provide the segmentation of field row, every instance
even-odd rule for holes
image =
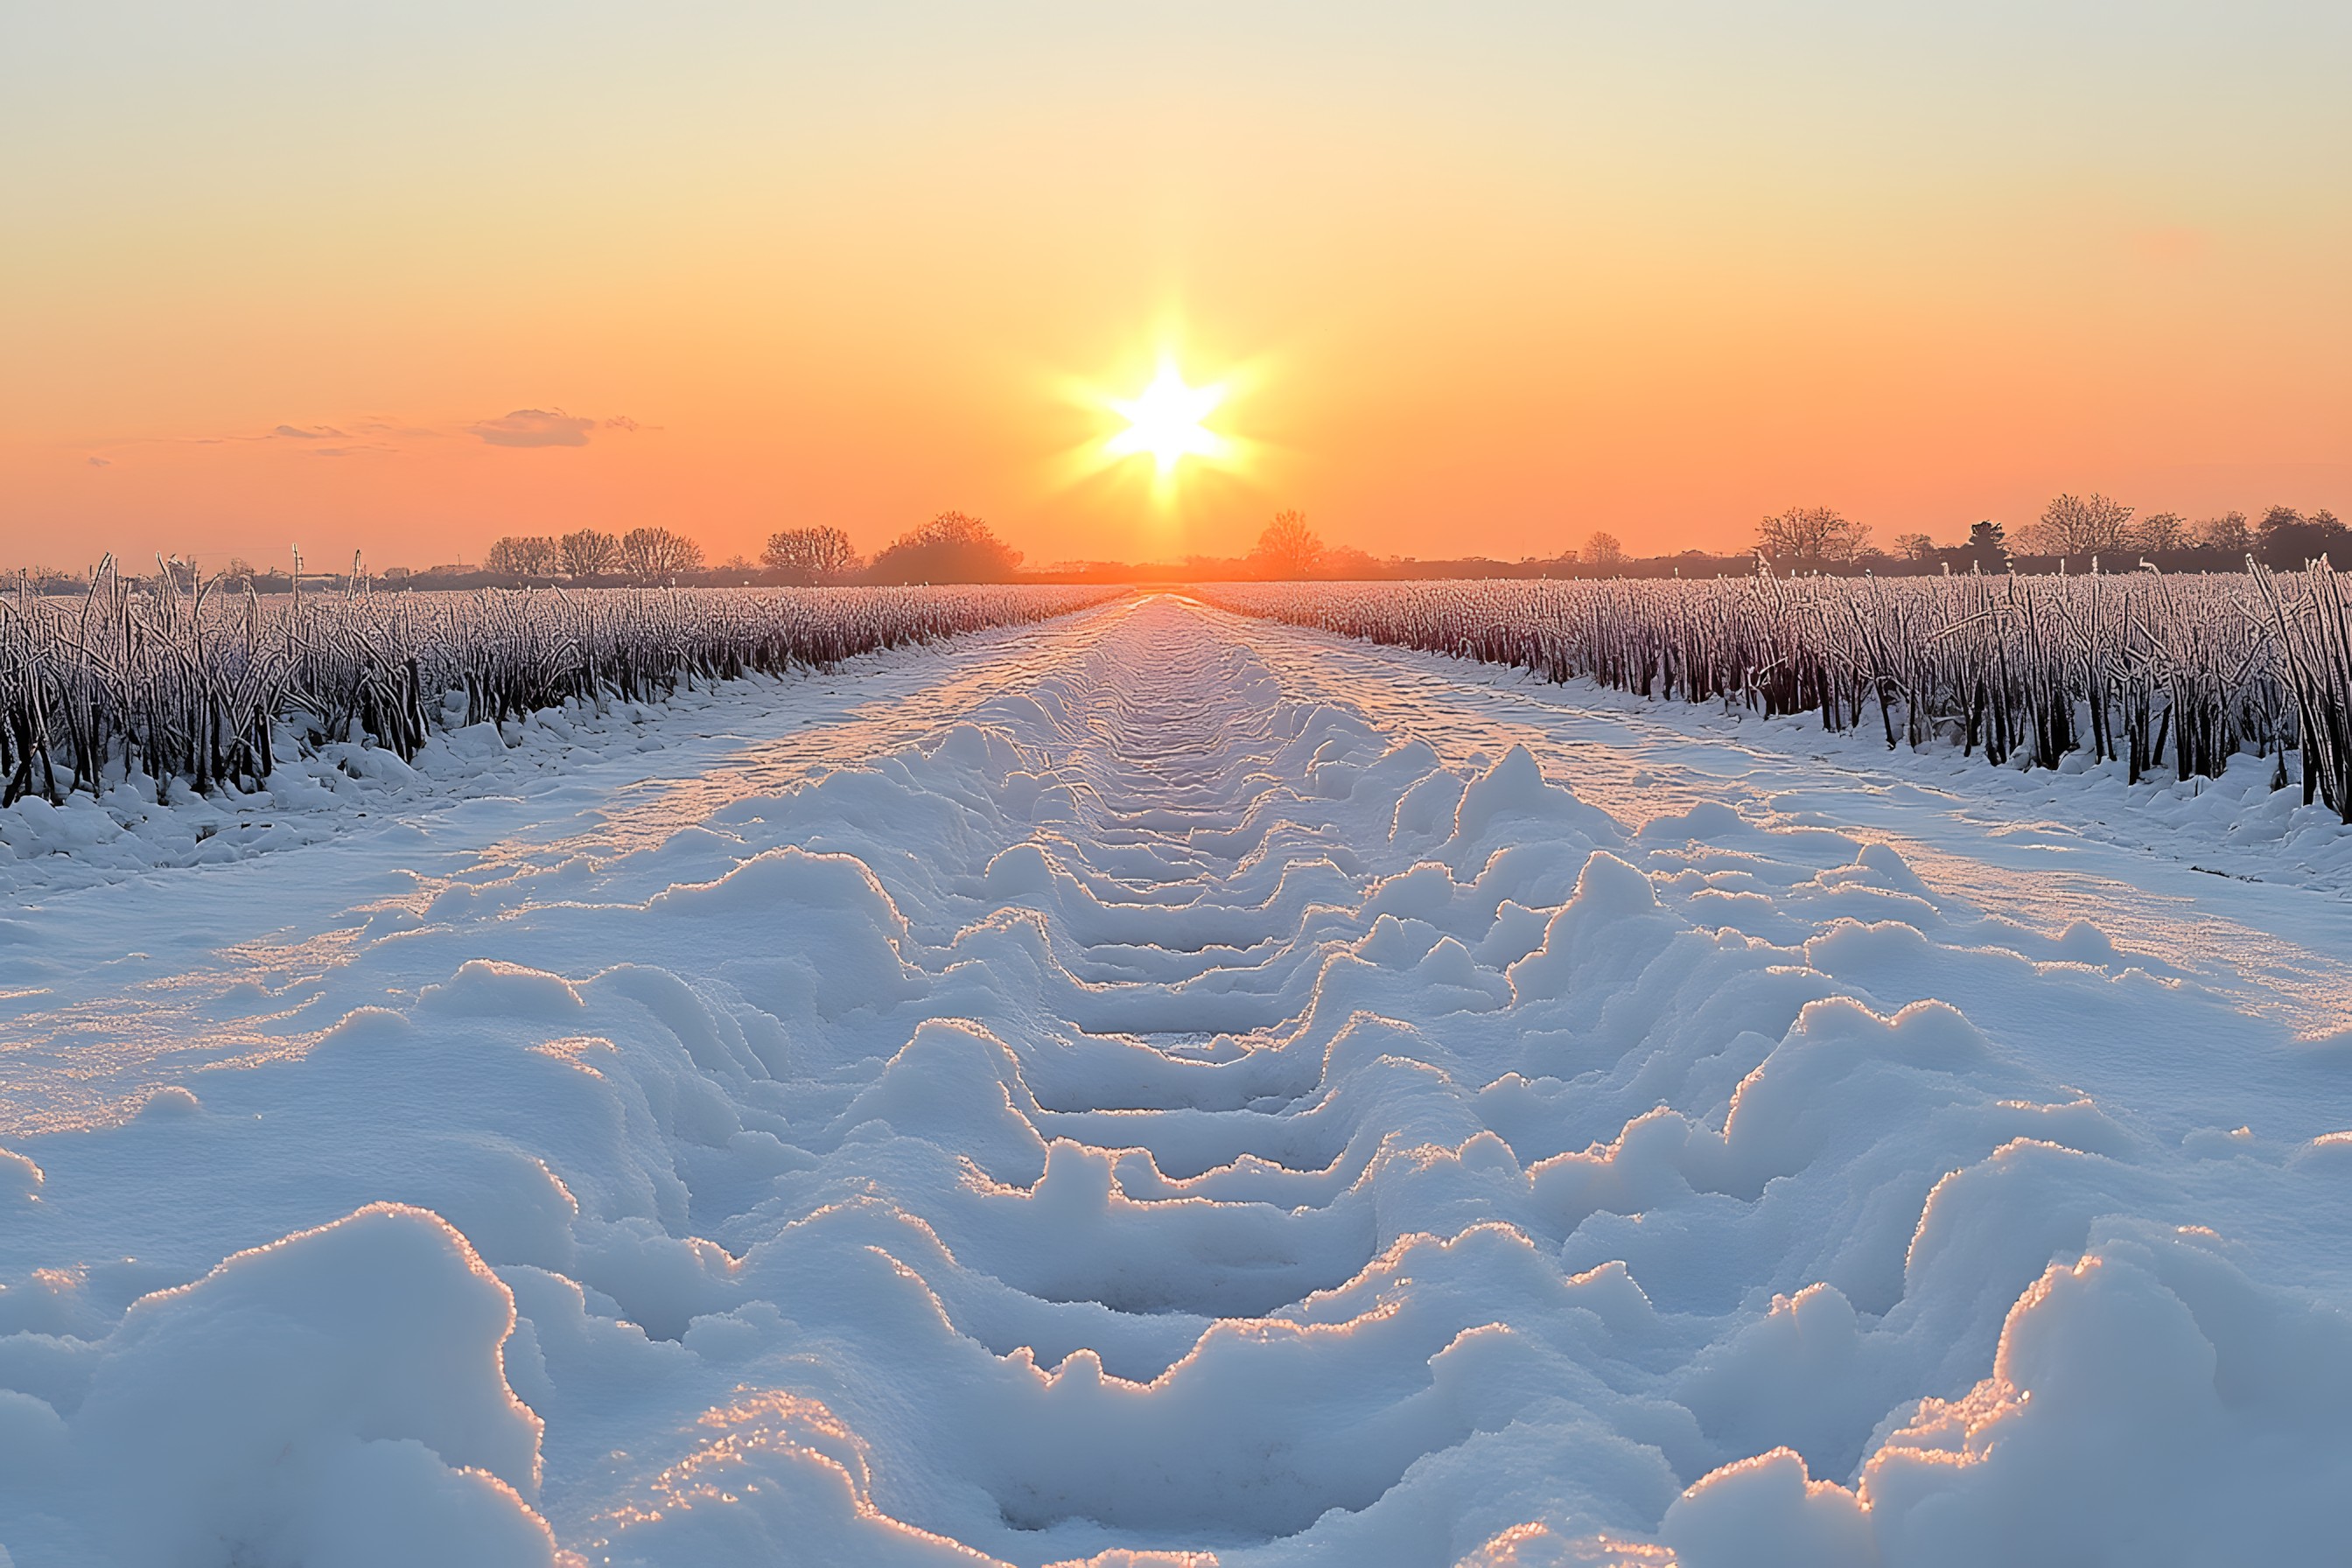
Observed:
[[[1826,730],[1880,728],[1889,747],[1948,743],[1999,764],[2054,768],[2071,752],[2126,763],[2132,781],[2168,767],[2179,779],[2218,775],[2237,752],[2276,758],[2276,786],[2294,784],[2352,821],[2352,614],[2339,576],[2322,562],[2296,574],[1954,576],[1892,580],[1821,577],[1213,585],[1197,593],[1224,609],[1388,644],[1522,667],[1555,682],[1580,677],[1647,698],[1742,705],[1769,715],[1818,712]]]
[[[297,744],[368,737],[411,760],[433,730],[506,721],[571,700],[645,700],[692,682],[827,666],[845,658],[982,628],[1034,622],[1100,602],[1116,589],[992,586],[746,590],[615,590],[310,595],[272,600],[161,580],[135,584],[102,574],[86,596],[58,599],[20,591],[0,599],[0,805],[37,792],[55,803],[76,788],[95,794],[135,773],[203,790],[265,779],[289,729]]]

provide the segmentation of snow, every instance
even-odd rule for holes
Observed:
[[[0,1542],[15,1564],[843,1563],[1880,1564],[2322,1560],[2352,1523],[2352,1102],[2342,1093],[2352,921],[2328,884],[2343,839],[2260,794],[2009,773],[1706,710],[1673,710],[1228,616],[1160,595],[1042,626],[858,661],[823,680],[733,683],[655,710],[541,720],[511,746],[445,737],[407,776],[303,773],[281,801],[109,802],[0,823],[15,907],[0,943]]]
[[[377,1204],[329,1226],[230,1257],[195,1283],[142,1297],[106,1338],[88,1349],[69,1424],[46,1401],[25,1396],[18,1415],[35,1428],[17,1438],[37,1475],[45,1458],[87,1486],[94,1546],[127,1562],[184,1559],[193,1542],[235,1542],[259,1559],[338,1564],[437,1563],[499,1565],[553,1561],[554,1542],[527,1504],[539,1484],[540,1419],[512,1395],[502,1374],[501,1344],[515,1322],[512,1296],[446,1222],[420,1209]]]

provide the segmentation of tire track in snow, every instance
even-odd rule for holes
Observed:
[[[1507,751],[1471,769],[1399,732],[1381,692],[1330,689],[1289,639],[1161,597],[1086,619],[930,734],[803,783],[747,774],[576,852],[452,876],[316,976],[299,1055],[190,1077],[129,1123],[22,1140],[0,1189],[21,1199],[0,1260],[0,1441],[98,1458],[0,1473],[0,1538],[23,1563],[153,1558],[197,1541],[322,1545],[363,1508],[399,1521],[414,1561],[593,1563],[1451,1563],[1972,1561],[2315,1550],[2339,1529],[2352,1328],[2275,1277],[2343,1289],[2347,1228],[2324,1199],[2351,1145],[2230,1133],[2248,1089],[2217,1074],[2200,1107],[2079,1093],[1970,1022],[2008,998],[2073,1031],[2177,1047],[2262,1037],[2227,995],[2157,982],[2087,936],[2036,939],[1941,897],[1883,844],[1691,801],[1631,832]],[[253,1400],[206,1381],[197,1346],[267,1382],[291,1324],[309,1397]],[[334,1286],[360,1278],[390,1316]]]
[[[1630,826],[1680,819],[1698,806],[1728,805],[1766,826],[1817,826],[1893,847],[1940,899],[2029,929],[2008,942],[2030,952],[2061,951],[2047,941],[2082,924],[2155,974],[2183,977],[2284,1026],[2287,1037],[2239,1066],[2268,1079],[2283,1102],[2310,1101],[2324,1087],[2352,1040],[2352,910],[2332,878],[2293,866],[2276,843],[2228,843],[2205,823],[2195,837],[2168,832],[2163,813],[2105,797],[2114,785],[2063,777],[2028,801],[2012,773],[1843,745],[1840,737],[1804,738],[1801,724],[1718,723],[1712,709],[1671,712],[1587,687],[1528,683],[1517,673],[1251,620],[1209,609],[1298,688],[1335,700],[1343,693],[1380,692],[1372,710],[1397,732],[1424,738],[1452,766],[1480,766],[1513,746],[1527,746],[1545,767]],[[2194,863],[2202,858],[2269,874],[2235,884]]]
[[[698,823],[700,814],[749,795],[785,791],[822,773],[903,748],[999,691],[1020,689],[1074,644],[1101,635],[1097,615],[1078,615],[1026,627],[973,632],[938,647],[878,651],[787,682],[751,678],[693,690],[657,705],[618,704],[598,721],[562,713],[531,714],[503,739],[488,723],[428,742],[419,777],[341,779],[342,797],[296,783],[272,802],[241,808],[287,832],[223,863],[173,864],[171,845],[124,833],[112,867],[66,863],[58,885],[26,888],[22,921],[0,928],[0,1138],[120,1120],[158,1082],[204,1066],[299,1055],[316,1038],[332,993],[319,984],[387,931],[417,922],[440,894],[594,865]],[[123,954],[91,952],[81,932],[109,943],[121,929]],[[129,876],[142,883],[134,901],[103,885]],[[133,919],[108,921],[128,900],[139,906]]]

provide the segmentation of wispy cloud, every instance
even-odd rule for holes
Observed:
[[[596,420],[570,416],[560,410],[523,409],[513,411],[500,418],[480,421],[467,427],[468,432],[489,445],[514,447],[576,447],[586,445]]]
[[[622,414],[600,418],[570,415],[562,409],[521,408],[498,417],[459,424],[415,425],[377,414],[346,420],[340,425],[280,423],[266,429],[241,433],[100,437],[91,443],[117,447],[153,444],[209,447],[258,444],[309,457],[331,458],[399,453],[412,445],[469,436],[492,446],[520,448],[585,446],[599,429],[627,434],[656,428]],[[87,459],[92,467],[111,467],[111,458],[91,455]]]

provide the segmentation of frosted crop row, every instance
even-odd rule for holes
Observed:
[[[1995,763],[2054,768],[2071,752],[2126,763],[2132,781],[2168,767],[2180,779],[2216,775],[2242,751],[2276,759],[2276,784],[2289,784],[2287,753],[2295,752],[2305,803],[2319,798],[2352,822],[2352,617],[2341,578],[2322,562],[2296,574],[2058,576],[1444,582],[1424,584],[1220,584],[1199,593],[1224,608],[1389,644],[1519,666],[1557,682],[1581,676],[1647,698],[1741,704],[1767,714],[1819,713],[1827,730],[1880,727],[1889,747],[1948,742]]]
[[[824,666],[857,654],[1060,615],[1109,596],[1106,589],[1003,586],[742,590],[615,590],[305,595],[271,602],[204,584],[184,590],[166,578],[133,584],[103,569],[82,598],[41,597],[23,584],[0,599],[0,805],[37,792],[56,803],[74,788],[95,793],[135,772],[203,789],[255,783],[270,773],[280,744],[369,737],[410,760],[434,728],[513,719],[567,701],[653,699],[687,683]]]

